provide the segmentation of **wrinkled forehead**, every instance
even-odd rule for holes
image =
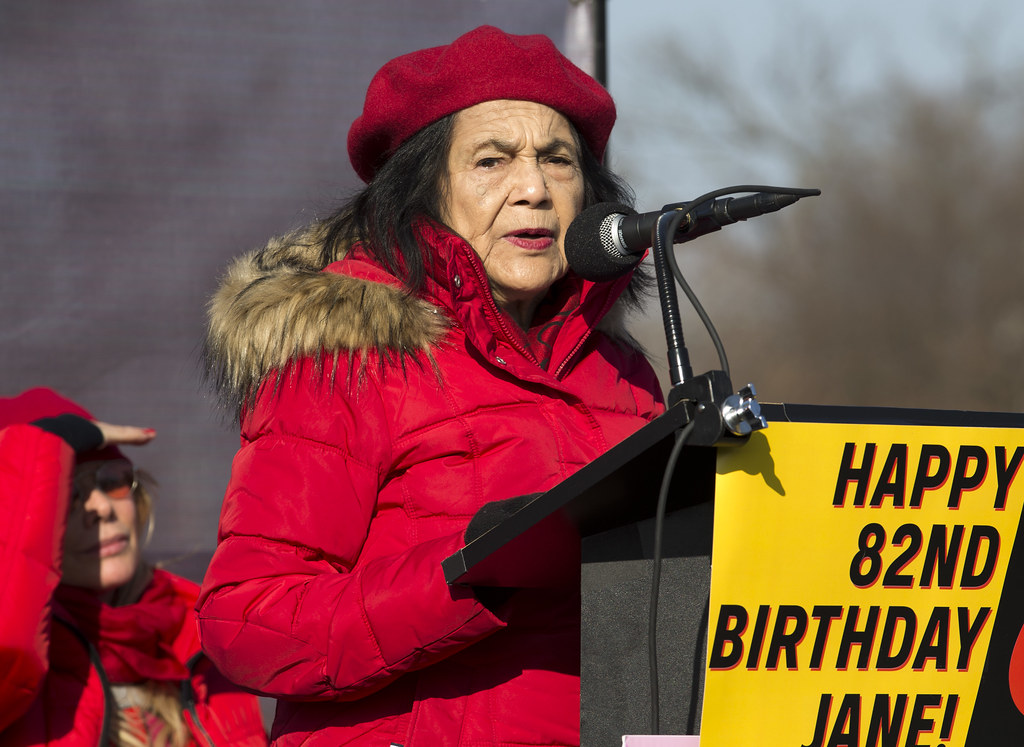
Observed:
[[[543,152],[560,151],[578,155],[580,148],[579,135],[568,118],[558,111],[545,105],[527,101],[509,100],[495,100],[481,103],[459,111],[455,114],[452,126],[451,151],[473,151],[481,148],[492,147],[502,151],[514,151],[527,147],[531,147]]]

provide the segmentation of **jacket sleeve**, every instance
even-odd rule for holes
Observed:
[[[0,732],[29,708],[47,671],[52,595],[60,579],[61,554],[74,452],[61,438],[30,425],[11,425],[0,431],[0,600],[5,600],[4,613],[0,615],[0,704]]]
[[[203,648],[223,674],[243,686],[270,696],[298,699],[354,700],[372,693],[407,672],[431,665],[505,626],[467,590],[446,585],[440,562],[463,545],[462,532],[417,541],[395,540],[392,554],[375,553],[373,561],[359,560],[377,509],[377,493],[391,456],[388,423],[379,395],[362,388],[358,400],[316,393],[316,384],[309,388],[282,386],[272,395],[263,395],[247,428],[254,437],[242,446],[235,458],[221,516],[218,545],[204,581],[197,609]]]

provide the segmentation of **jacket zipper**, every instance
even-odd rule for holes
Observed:
[[[491,294],[487,292],[482,300],[492,314],[502,332],[506,342],[526,358],[539,366],[535,356],[519,342],[518,336],[511,334],[502,314]],[[469,264],[476,277],[478,286],[486,291],[490,286],[485,274],[482,275],[482,269],[477,262],[470,261]]]
[[[555,378],[560,380],[562,374],[580,351],[593,333],[593,328],[588,326],[578,342],[557,368],[553,375]],[[602,320],[614,303],[606,298],[605,304],[597,318]]]
[[[522,355],[539,366],[540,365],[535,356],[521,345],[517,335],[510,334],[509,329],[501,312],[490,293],[486,293],[484,298],[484,302],[496,320],[507,342]],[[558,380],[572,361],[592,335],[593,329],[588,327],[578,342],[553,373],[553,377]],[[482,274],[482,266],[471,260],[468,264],[475,275],[479,286],[485,289],[489,288],[489,282],[486,278],[486,273]],[[603,318],[613,304],[607,298],[598,318]]]
[[[553,374],[554,378],[560,380],[563,373],[570,363],[576,356],[590,337],[592,330],[588,328],[577,344],[564,359]]]

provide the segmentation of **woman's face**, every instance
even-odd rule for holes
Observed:
[[[134,493],[134,473],[126,460],[81,463],[75,470],[72,503],[69,513],[63,548],[62,583],[95,591],[111,593],[132,578],[139,564],[140,548],[137,511]]]
[[[564,116],[545,105],[524,101],[499,100],[482,103],[461,111],[455,116],[448,162],[448,192],[443,214],[446,224],[469,242],[484,264],[496,301],[518,319],[528,321],[545,292],[568,270],[563,250],[564,232],[582,208],[584,189],[579,150],[571,126]]]

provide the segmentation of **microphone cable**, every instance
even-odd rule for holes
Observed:
[[[663,550],[664,521],[671,482],[679,458],[695,425],[694,420],[675,432],[676,438],[664,471],[655,514],[654,539],[648,625],[648,652],[650,683],[651,713],[651,733],[655,735],[660,734],[660,701],[658,675],[657,636],[657,615],[661,581],[661,570]]]
[[[802,197],[820,194],[818,189],[791,188],[757,185],[738,185],[710,191],[689,202],[665,206],[664,211],[677,211],[678,215],[665,222],[658,221],[654,246],[661,249],[672,277],[682,290],[707,331],[716,350],[721,369],[727,377],[731,378],[728,360],[722,341],[709,315],[682,274],[673,248],[675,235],[680,223],[696,209],[721,197],[733,194],[762,192]],[[657,639],[658,602],[660,594],[665,516],[671,481],[681,454],[697,422],[692,420],[675,433],[676,438],[664,470],[655,514],[654,535],[648,627],[648,650],[650,685],[651,734],[660,735],[660,702]],[[670,309],[671,314],[677,315],[677,310]]]

